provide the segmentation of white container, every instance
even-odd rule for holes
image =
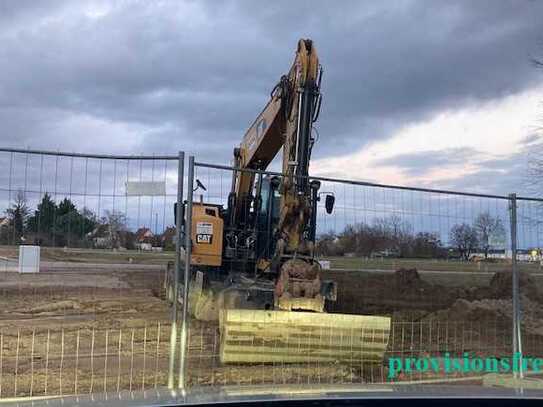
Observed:
[[[319,262],[321,266],[321,268],[325,270],[329,270],[330,268],[330,261],[326,260],[319,260]]]
[[[40,255],[40,246],[21,245],[19,248],[19,273],[39,273]]]

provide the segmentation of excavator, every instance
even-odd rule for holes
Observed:
[[[199,320],[218,321],[220,333],[220,357],[222,363],[233,363],[374,362],[381,362],[387,346],[390,328],[390,318],[383,316],[369,316],[326,313],[327,304],[337,299],[336,282],[323,279],[321,265],[315,255],[317,211],[323,196],[326,214],[332,213],[335,200],[334,194],[319,192],[321,182],[309,177],[309,165],[313,146],[317,138],[314,124],[318,118],[322,99],[320,90],[323,71],[313,41],[302,38],[298,43],[294,61],[288,73],[282,76],[272,91],[267,104],[246,132],[239,147],[234,149],[234,167],[231,187],[226,206],[195,200],[192,205],[191,228],[191,279],[189,306],[191,314]],[[265,171],[282,147],[282,173],[273,176]],[[206,187],[198,179],[196,190]]]

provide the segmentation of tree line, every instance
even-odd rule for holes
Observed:
[[[88,241],[87,236],[101,224],[114,224],[119,229],[126,228],[126,218],[115,213],[106,213],[106,216],[100,219],[93,212],[86,208],[78,209],[72,201],[66,197],[56,204],[49,193],[45,193],[35,210],[31,209],[24,193],[19,191],[11,204],[5,211],[7,222],[0,229],[0,244],[18,244],[23,243],[53,246],[84,246]]]
[[[504,246],[506,234],[502,219],[487,212],[481,212],[472,223],[459,223],[452,226],[449,232],[449,244],[447,248],[441,240],[439,232],[422,232],[414,233],[412,224],[395,215],[374,219],[370,224],[364,222],[348,225],[339,233],[330,232],[320,235],[316,244],[317,255],[326,256],[343,256],[347,254],[364,257],[372,257],[381,256],[407,258],[445,258],[449,256],[452,248],[456,255],[466,260],[476,251],[483,253],[486,259],[494,246]],[[5,212],[7,221],[0,229],[0,244],[17,244],[24,243],[51,246],[66,246],[79,247],[91,245],[89,237],[102,227],[109,238],[108,246],[132,248],[135,233],[128,231],[126,216],[122,213],[105,211],[105,216],[100,218],[87,208],[78,209],[72,201],[66,197],[57,203],[46,192],[34,211],[30,209],[24,192],[18,191],[14,200]]]
[[[425,258],[446,258],[452,255],[468,260],[474,252],[481,252],[487,259],[491,249],[496,246],[503,246],[506,232],[501,218],[493,216],[488,212],[483,212],[476,217],[472,224],[462,223],[453,225],[449,232],[449,244],[447,248],[441,240],[439,233],[431,232],[422,232],[414,233],[412,224],[395,215],[374,219],[371,224],[363,222],[345,226],[343,231],[337,234],[333,232],[325,233],[319,236],[316,245],[317,254],[324,256],[336,256],[353,255],[359,257],[376,257]]]

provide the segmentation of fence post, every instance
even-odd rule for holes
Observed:
[[[519,365],[518,372],[513,370],[515,377],[523,378],[522,355],[521,319],[520,310],[520,296],[519,273],[517,262],[517,198],[515,193],[509,195],[510,202],[511,238],[512,264],[512,287],[513,329],[513,356],[519,355]]]
[[[179,300],[179,282],[181,271],[181,244],[180,240],[181,236],[183,188],[184,176],[184,152],[180,151],[178,154],[178,170],[177,193],[176,222],[175,264],[174,277],[174,292],[172,316],[171,326],[170,341],[169,367],[168,376],[168,389],[174,389],[174,375],[177,344],[177,324],[179,313],[178,298]]]
[[[191,239],[192,231],[192,216],[193,196],[194,174],[194,169],[195,165],[194,156],[189,156],[187,191],[187,207],[185,213],[186,222],[184,227],[185,239],[185,260],[184,275],[183,298],[182,323],[181,331],[180,350],[179,381],[178,388],[184,390],[186,386],[186,356],[188,345],[188,341],[189,317],[188,312],[189,290],[189,284],[191,268],[191,259],[192,243]]]

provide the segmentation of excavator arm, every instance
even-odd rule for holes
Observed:
[[[303,233],[311,216],[311,202],[312,196],[308,176],[309,162],[314,139],[312,133],[313,124],[319,113],[321,97],[319,88],[322,70],[319,64],[318,56],[311,40],[302,39],[298,43],[295,59],[287,75],[282,76],[279,82],[272,91],[269,102],[246,132],[239,148],[234,149],[235,167],[242,169],[233,176],[232,190],[229,200],[229,205],[232,209],[230,221],[230,225],[239,225],[253,197],[254,173],[242,170],[247,169],[265,170],[283,146],[282,171],[284,175],[281,184],[280,220],[276,230],[279,237],[277,246],[276,260],[287,254],[296,254],[301,249],[303,254],[312,255],[312,248],[301,246]]]
[[[390,324],[389,317],[331,314],[325,312],[325,300],[336,300],[335,283],[321,280],[321,267],[314,257],[314,245],[319,182],[308,178],[309,165],[313,143],[313,125],[318,116],[321,98],[320,91],[321,70],[317,53],[311,40],[301,39],[298,44],[294,61],[290,69],[272,90],[270,100],[246,132],[239,147],[234,150],[235,167],[226,212],[205,204],[193,204],[192,228],[196,244],[193,248],[193,264],[208,267],[217,267],[222,274],[228,273],[225,284],[214,290],[212,283],[196,303],[194,313],[202,319],[212,319],[218,314],[221,337],[220,349],[221,361],[225,363],[258,363],[342,362],[353,363],[381,362],[387,346]],[[281,148],[283,148],[282,176],[269,178],[268,205],[261,211],[263,177],[255,178],[255,170],[266,170]],[[207,227],[201,229],[222,231],[217,237],[203,239],[198,245],[198,222]],[[258,239],[263,235],[258,218],[263,213],[266,217],[265,239]],[[274,215],[275,191],[279,192],[279,216]],[[223,216],[224,220],[224,251],[222,247]],[[326,208],[331,211],[328,196]]]
[[[314,120],[312,113],[320,104],[320,95],[319,91],[321,70],[316,52],[311,41],[301,39],[298,44],[295,60],[287,75],[282,76],[279,82],[272,91],[270,100],[262,111],[251,125],[245,134],[239,148],[234,150],[236,168],[265,170],[284,145],[283,173],[294,171],[307,176],[309,161],[311,130],[311,125]],[[237,181],[233,192],[238,196],[249,193],[252,188],[250,174],[241,172],[237,177]],[[300,107],[303,107],[303,117],[299,117]]]

